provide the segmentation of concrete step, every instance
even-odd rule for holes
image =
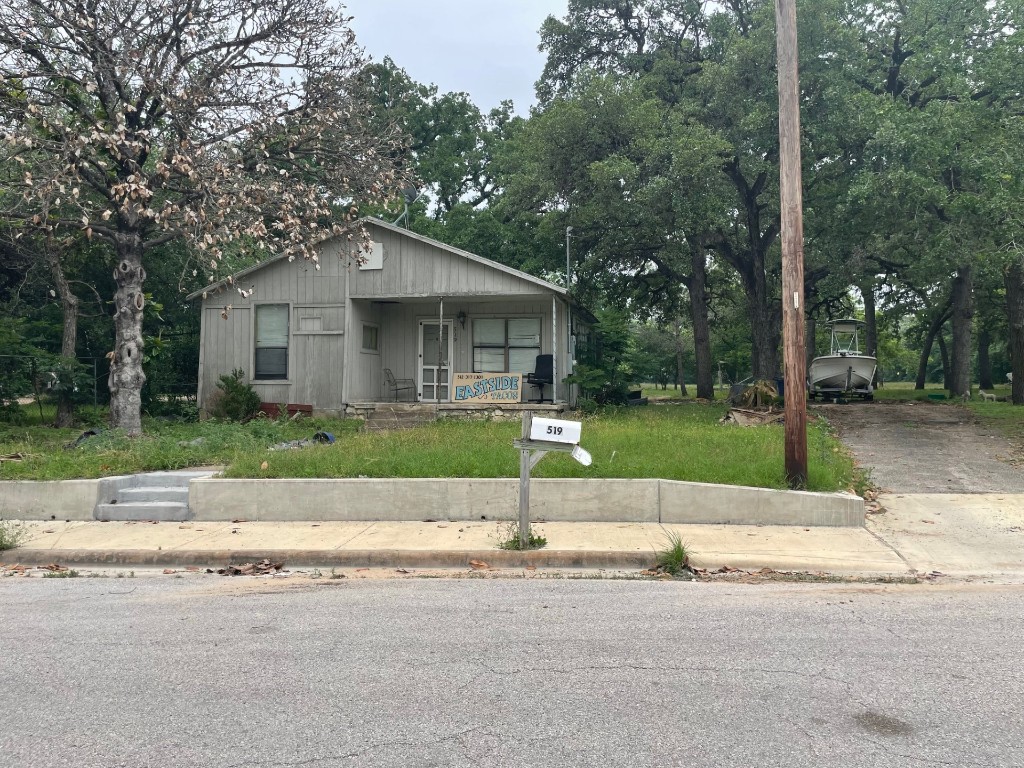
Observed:
[[[418,423],[396,422],[370,422],[364,425],[363,429],[368,432],[373,431],[406,430],[415,428],[422,425]]]
[[[408,429],[430,423],[435,420],[433,418],[411,417],[380,416],[367,419],[364,423],[364,429],[371,431],[377,430],[396,429]]]
[[[146,521],[150,520],[169,521],[188,521],[191,516],[187,504],[178,502],[166,501],[148,501],[144,502],[134,502],[103,504],[98,504],[95,509],[94,515],[97,520],[132,521]]]
[[[187,504],[189,493],[188,486],[142,486],[131,488],[125,488],[118,493],[118,503],[131,502],[167,501]]]
[[[179,471],[167,471],[142,473],[135,476],[139,478],[138,486],[152,486],[165,487],[174,486],[187,488],[191,480],[215,475],[217,470],[181,470]]]
[[[402,413],[433,413],[433,407],[429,405],[425,405],[418,403],[381,403],[373,405],[375,413],[389,412]]]

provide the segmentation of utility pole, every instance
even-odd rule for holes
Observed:
[[[566,233],[566,290],[569,291],[571,287],[571,273],[570,250],[570,237],[573,230],[573,226],[566,226]]]
[[[796,12],[796,0],[775,0],[776,17],[779,106],[781,228],[782,252],[782,300],[785,420],[785,471],[790,488],[805,488],[807,483],[808,467],[806,427],[806,372],[803,301],[804,288],[798,58]]]

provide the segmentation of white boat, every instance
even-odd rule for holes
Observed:
[[[817,398],[834,399],[843,396],[858,396],[870,401],[873,397],[877,361],[875,357],[861,354],[859,348],[859,329],[865,323],[854,319],[842,319],[831,322],[831,354],[814,358],[809,369],[808,382],[809,397],[813,400]]]

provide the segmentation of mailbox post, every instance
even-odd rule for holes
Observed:
[[[529,532],[530,474],[533,467],[550,451],[569,452],[573,458],[585,466],[592,464],[592,456],[579,445],[581,433],[581,422],[544,418],[533,418],[533,411],[524,411],[522,415],[522,437],[512,443],[520,450],[519,536],[520,548],[524,550],[528,547]]]

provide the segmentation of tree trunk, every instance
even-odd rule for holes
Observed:
[[[938,310],[931,320],[924,342],[919,362],[915,385],[915,389],[924,390],[927,377],[927,368],[935,338],[939,334],[946,319],[946,308],[944,307],[940,310]]]
[[[129,435],[136,436],[142,434],[141,415],[141,392],[146,379],[142,366],[143,346],[142,324],[144,303],[143,284],[146,275],[142,265],[142,245],[140,236],[133,234],[121,234],[117,244],[119,262],[114,271],[114,277],[117,287],[114,298],[115,349],[109,355],[111,360],[109,379],[110,401],[109,421],[111,428],[122,430]]]
[[[1007,300],[1007,310],[1009,333],[1008,345],[1010,354],[1012,373],[1011,400],[1014,405],[1024,405],[1024,256],[1017,256],[1011,263],[1004,274]]]
[[[695,365],[696,375],[696,397],[710,400],[714,398],[714,389],[706,281],[706,253],[704,247],[691,247],[691,277],[688,285],[691,305],[691,313],[694,336]]]
[[[62,268],[59,255],[51,243],[47,243],[46,254],[53,279],[62,304],[63,322],[61,353],[64,370],[61,375],[65,380],[59,381],[57,409],[54,426],[60,428],[67,428],[74,424],[74,410],[72,398],[73,374],[76,367],[77,325],[79,301],[71,289]]]
[[[680,390],[680,394],[684,396],[688,395],[685,383],[684,356],[683,333],[683,324],[682,319],[680,316],[676,321],[674,328],[676,355],[676,377],[678,386]]]
[[[777,319],[769,302],[761,297],[748,295],[748,312],[752,329],[752,365],[754,378],[773,380],[779,375],[778,347],[779,343],[779,332]]]
[[[773,221],[766,227],[762,227],[761,216],[764,206],[759,200],[765,189],[768,177],[763,172],[751,183],[744,177],[738,156],[724,166],[725,172],[737,191],[741,215],[746,218],[745,235],[743,241],[735,244],[721,232],[714,245],[723,258],[738,272],[745,294],[752,334],[752,372],[755,379],[773,379],[780,374],[779,351],[781,336],[781,310],[773,306],[774,302],[769,293],[766,269],[766,256],[780,232],[780,221]]]
[[[865,354],[872,356],[876,356],[878,343],[877,336],[876,307],[874,289],[873,285],[869,284],[861,288],[861,292],[864,303],[865,313]]]
[[[944,333],[940,332],[937,337],[940,353],[943,376],[943,388],[951,393],[951,384],[950,365],[949,352]]]
[[[990,330],[986,327],[979,328],[978,339],[978,358],[979,388],[983,390],[990,390],[993,388],[992,376],[992,369],[990,357],[990,348],[992,341],[992,336]]]
[[[969,395],[971,386],[972,328],[974,312],[972,270],[971,265],[964,265],[959,268],[953,283],[952,345],[950,367],[950,391],[953,396]]]

